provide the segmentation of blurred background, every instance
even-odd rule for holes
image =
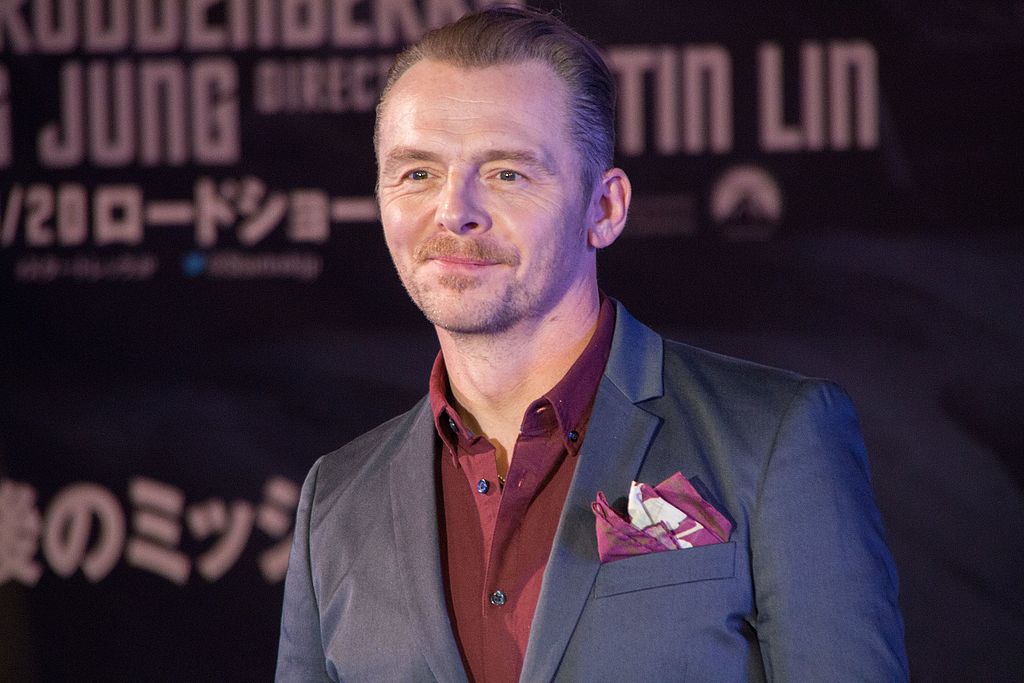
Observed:
[[[372,114],[384,70],[401,46],[483,2],[436,0],[136,2],[68,0],[0,4],[0,680],[256,681],[272,679],[284,574],[298,487],[314,458],[408,407],[423,395],[437,340],[400,288],[385,250],[373,203]],[[618,158],[637,195],[626,235],[599,258],[602,287],[660,333],[695,345],[841,382],[856,400],[870,455],[873,481],[899,571],[912,677],[924,681],[1024,681],[1024,209],[1024,130],[1024,2],[779,2],[765,8],[718,2],[566,0],[545,4],[602,46],[619,82]]]

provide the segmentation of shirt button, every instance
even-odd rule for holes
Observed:
[[[506,602],[506,596],[504,592],[500,590],[496,590],[490,594],[489,599],[490,603],[495,606],[503,606]]]
[[[485,479],[481,479],[477,482],[476,489],[479,494],[486,494],[489,489],[489,482]]]
[[[570,442],[574,442],[578,441],[579,437],[579,433],[574,430],[570,430],[567,435]]]
[[[458,434],[458,430],[455,421],[449,415],[448,420],[448,424],[450,428],[453,433]]]

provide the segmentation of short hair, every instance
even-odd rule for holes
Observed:
[[[430,59],[462,67],[478,68],[537,60],[549,65],[567,87],[570,124],[569,133],[582,162],[581,178],[586,196],[598,177],[612,166],[615,142],[615,87],[614,80],[596,45],[551,14],[517,7],[494,7],[466,15],[457,21],[433,30],[397,56],[388,73],[377,108],[373,145],[378,146],[380,119],[390,91],[398,79],[411,67],[423,59]]]

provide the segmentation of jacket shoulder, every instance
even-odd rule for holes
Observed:
[[[666,392],[672,392],[674,387],[686,387],[690,391],[698,390],[730,400],[759,402],[763,405],[771,405],[780,401],[786,403],[805,387],[816,385],[823,385],[838,389],[831,381],[807,376],[791,371],[729,356],[666,339],[664,343],[664,371],[666,379]]]
[[[430,419],[429,401],[425,397],[408,411],[390,419],[321,457],[316,466],[318,490],[336,492],[348,487],[354,481],[373,478],[386,471],[392,455],[400,451],[403,444],[420,420]]]

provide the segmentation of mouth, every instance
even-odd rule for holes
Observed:
[[[439,235],[420,245],[413,256],[423,264],[436,263],[440,268],[473,271],[495,266],[514,266],[518,264],[518,254],[510,248],[486,241],[462,241],[447,235]]]
[[[491,266],[500,264],[498,260],[449,255],[438,255],[436,256],[428,257],[427,261],[434,261],[446,266],[473,268],[477,268]]]

